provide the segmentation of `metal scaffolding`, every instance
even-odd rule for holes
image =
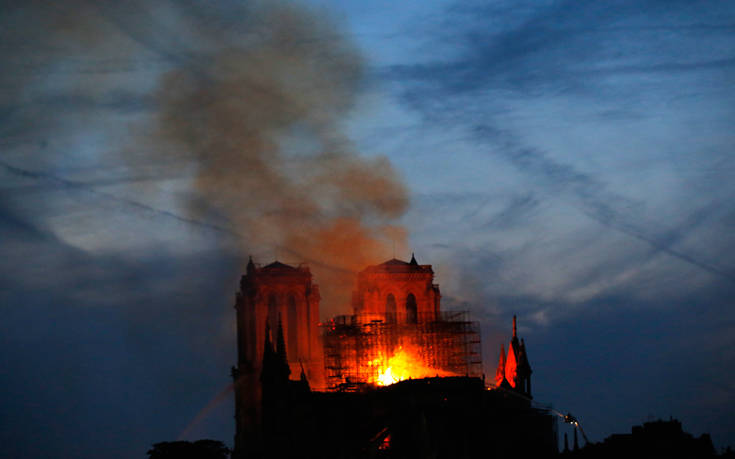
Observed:
[[[336,317],[324,324],[324,348],[327,385],[330,390],[358,390],[375,382],[381,370],[380,363],[385,362],[400,349],[409,348],[415,351],[413,355],[423,367],[435,369],[438,376],[482,376],[481,340],[478,324],[469,320],[468,311],[446,311],[430,317],[418,317],[415,323],[409,323],[390,317],[375,319],[374,315],[369,316],[353,315]]]

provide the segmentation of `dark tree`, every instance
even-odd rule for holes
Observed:
[[[183,441],[165,442],[156,443],[147,453],[150,459],[228,459],[230,451],[222,442],[218,441],[205,439],[194,442]]]

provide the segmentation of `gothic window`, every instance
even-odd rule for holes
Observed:
[[[287,301],[287,335],[288,333],[287,342],[288,355],[293,359],[297,358],[298,336],[297,308],[295,296],[293,294],[289,294]]]
[[[406,300],[406,322],[413,324],[417,323],[417,307],[416,300],[415,296],[410,292]]]
[[[393,294],[388,294],[386,301],[386,307],[385,311],[386,313],[386,323],[396,323],[396,303],[395,298]]]

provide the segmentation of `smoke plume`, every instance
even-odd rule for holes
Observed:
[[[355,271],[389,256],[391,244],[403,245],[406,232],[390,223],[402,215],[408,203],[406,190],[386,157],[364,158],[354,152],[341,126],[348,111],[353,107],[361,82],[363,66],[359,53],[341,35],[333,24],[293,5],[268,3],[249,9],[245,36],[229,41],[214,28],[205,41],[214,50],[165,73],[156,91],[157,108],[155,129],[148,135],[146,149],[155,155],[173,156],[173,164],[184,165],[192,171],[193,192],[186,206],[194,219],[222,219],[242,237],[240,248],[245,253],[265,254],[257,261],[268,262],[271,255],[287,261],[309,261],[331,312],[346,309]]]
[[[342,130],[364,82],[362,57],[327,14],[285,2],[160,2],[70,1],[60,5],[32,1],[25,9],[8,7],[5,39],[9,72],[0,77],[4,105],[11,108],[2,132],[6,139],[43,141],[43,150],[36,150],[34,165],[22,149],[7,157],[6,172],[43,170],[42,176],[56,178],[53,183],[69,183],[63,170],[79,170],[79,160],[98,164],[93,181],[119,180],[127,188],[122,203],[133,202],[132,209],[161,209],[160,216],[219,231],[225,239],[237,234],[235,249],[244,257],[252,253],[256,262],[267,263],[276,258],[288,263],[308,262],[321,286],[325,313],[346,312],[355,271],[390,257],[392,247],[405,248],[405,231],[394,224],[408,206],[407,191],[387,158],[359,156]],[[104,139],[105,145],[88,153],[78,145],[80,139]],[[108,177],[99,165],[115,164],[107,169],[119,171],[120,157],[129,178]],[[174,190],[156,180],[156,176],[187,184],[186,190]],[[30,32],[41,28],[47,32],[41,37]],[[174,209],[171,196],[182,197]],[[32,44],[35,55],[25,51]]]

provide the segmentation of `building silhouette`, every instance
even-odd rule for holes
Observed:
[[[512,337],[509,344],[507,356],[505,353],[504,348],[501,344],[500,356],[498,367],[496,371],[496,386],[508,389],[514,389],[530,398],[531,398],[531,375],[532,371],[527,356],[524,339],[518,340],[517,333],[516,316],[513,316],[513,320]]]
[[[556,417],[531,405],[531,370],[523,340],[517,338],[515,317],[508,353],[502,353],[496,377],[501,377],[497,388],[487,384],[482,373],[479,328],[462,312],[442,311],[431,265],[419,265],[413,256],[409,262],[393,259],[358,272],[352,302],[353,314],[329,319],[318,329],[319,291],[307,266],[291,266],[278,262],[261,267],[250,261],[236,297],[238,337],[238,366],[234,367],[236,432],[233,457],[360,458],[364,457],[441,458],[556,454]]]
[[[320,298],[318,286],[313,283],[310,269],[305,266],[290,266],[277,261],[262,267],[257,265],[250,259],[240,282],[240,290],[236,296],[238,362],[232,371],[235,382],[236,420],[235,447],[256,442],[262,433],[262,388],[261,379],[266,358],[271,354],[268,348],[274,342],[270,325],[277,327],[278,354],[284,365],[283,370],[288,370],[286,376],[303,374],[315,388],[324,388],[324,368],[319,330],[319,304]]]
[[[577,443],[575,429],[575,440],[573,450],[566,447],[561,455],[566,458],[615,458],[635,455],[639,457],[650,458],[702,458],[715,456],[715,451],[709,434],[703,434],[697,437],[683,431],[681,422],[675,419],[646,422],[641,425],[633,426],[629,434],[614,434],[608,437],[601,442],[587,444],[580,449]]]

